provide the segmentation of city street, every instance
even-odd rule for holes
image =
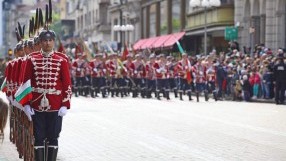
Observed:
[[[63,161],[267,161],[286,161],[286,107],[272,104],[235,102],[215,102],[212,100],[206,102],[201,98],[202,101],[198,103],[194,101],[189,102],[185,96],[185,101],[181,101],[172,97],[170,101],[164,100],[159,101],[155,99],[110,98],[106,99],[100,98],[89,98],[80,97],[76,98],[72,98],[72,108],[64,118],[63,130],[60,138],[58,160]],[[5,133],[6,137],[2,145],[0,145],[0,161],[18,161],[15,147],[8,140],[8,126]]]

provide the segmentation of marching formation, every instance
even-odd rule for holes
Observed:
[[[95,55],[95,58],[89,62],[85,60],[84,55],[82,52],[76,54],[78,58],[71,62],[71,74],[73,78],[73,91],[76,97],[79,95],[85,96],[98,97],[100,93],[103,98],[106,98],[110,93],[110,97],[125,97],[131,94],[133,98],[141,96],[143,98],[152,98],[152,96],[160,100],[162,97],[170,101],[170,92],[174,93],[175,97],[183,101],[183,95],[187,95],[190,101],[192,99],[192,91],[196,96],[198,102],[200,94],[203,93],[207,102],[209,98],[209,92],[211,92],[215,100],[219,100],[219,95],[215,88],[216,66],[211,63],[207,65],[201,63],[202,59],[198,59],[197,64],[192,64],[188,58],[187,54],[183,52],[181,59],[177,60],[171,56],[166,56],[163,54],[158,55],[152,54],[148,56],[139,53],[134,56],[131,54],[126,55],[126,60],[123,60],[115,53],[108,55],[99,53]]]
[[[50,0],[46,8],[45,23],[41,9],[37,9],[35,18],[31,18],[29,26],[29,39],[24,40],[25,27],[19,23],[15,31],[18,42],[15,47],[14,52],[15,58],[7,62],[5,73],[5,79],[0,89],[6,93],[8,99],[11,105],[10,112],[10,141],[15,144],[19,153],[19,158],[23,158],[26,161],[56,161],[58,149],[58,140],[62,125],[62,119],[70,107],[70,101],[72,93],[70,73],[69,70],[69,61],[67,56],[60,52],[54,51],[56,33],[48,28],[52,21],[52,5]]]

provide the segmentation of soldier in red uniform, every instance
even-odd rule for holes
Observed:
[[[182,96],[184,92],[185,91],[186,91],[190,101],[191,99],[192,101],[191,93],[191,89],[190,80],[187,79],[189,73],[191,77],[192,71],[191,73],[192,68],[191,64],[186,53],[183,53],[182,55],[182,59],[178,62],[177,66],[178,82],[178,90],[180,98],[180,100],[183,100]]]
[[[61,131],[63,115],[66,115],[67,111],[70,107],[70,101],[72,93],[71,88],[71,82],[68,62],[57,54],[53,49],[54,46],[55,34],[52,30],[43,30],[39,35],[41,47],[41,50],[30,56],[27,60],[26,66],[24,70],[24,76],[23,83],[15,94],[16,100],[24,105],[24,111],[28,118],[28,119],[33,121],[35,143],[34,141],[35,160],[40,161],[44,161],[47,156],[47,161],[55,161],[57,157],[58,147],[58,138]],[[47,145],[48,149],[44,150]],[[46,155],[44,151],[48,152]]]
[[[101,90],[102,94],[102,97],[105,98],[106,96],[106,81],[104,77],[106,73],[105,66],[104,67],[104,62],[102,60],[102,54],[96,54],[95,57],[96,58],[92,60],[89,65],[90,66],[92,70],[91,73],[92,81],[91,96],[94,97],[96,96],[97,98],[97,93],[100,93]]]
[[[156,96],[159,101],[160,99],[160,94],[162,91],[164,98],[165,96],[167,100],[170,100],[169,94],[169,90],[170,91],[168,82],[166,78],[167,78],[168,69],[166,65],[166,58],[164,54],[161,54],[160,57],[160,59],[155,63],[153,67],[154,67],[156,74],[156,92]]]
[[[75,72],[75,85],[74,90],[76,98],[77,97],[79,92],[79,95],[83,95],[83,87],[85,83],[85,69],[87,64],[85,60],[84,61],[83,53],[79,52],[81,53],[77,53],[78,55],[78,59],[77,59],[73,62],[72,67]]]
[[[114,53],[109,56],[109,60],[106,62],[107,70],[111,79],[109,86],[110,86],[111,97],[115,97],[114,96],[118,91],[118,79],[120,76],[121,75],[120,70],[118,66],[118,60],[117,62],[118,57],[116,53]]]
[[[89,95],[91,91],[90,92],[91,88],[91,75],[92,69],[89,64],[89,62],[86,62],[84,72],[85,70],[84,76],[85,74],[85,80],[83,86],[84,96],[88,96]]]
[[[213,97],[215,100],[216,102],[217,100],[217,94],[215,85],[216,77],[216,73],[214,64],[209,64],[209,66],[207,68],[206,72],[206,76],[208,91],[211,91],[213,95]]]
[[[142,90],[143,84],[143,80],[144,76],[143,76],[145,71],[145,67],[142,59],[142,55],[141,54],[137,54],[135,57],[135,60],[133,61],[134,67],[132,68],[133,70],[132,76],[135,84],[135,87],[133,87],[133,98],[138,97],[138,93],[141,92],[142,92],[141,95],[143,97],[145,97],[145,95]]]
[[[174,91],[175,98],[179,97],[177,95],[177,87],[176,76],[177,78],[176,74],[177,74],[176,72],[177,68],[176,70],[177,63],[174,58],[173,56],[167,56],[167,65],[166,63],[168,70],[169,71],[167,76],[170,87],[171,88],[169,89]]]
[[[126,73],[125,81],[127,82],[126,85],[124,93],[127,95],[127,93],[128,93],[133,90],[131,89],[136,86],[132,77],[132,72],[133,74],[134,70],[133,55],[131,54],[129,54],[126,56],[127,58],[128,59],[123,62],[124,66],[126,69],[127,70]]]
[[[201,58],[199,58],[198,61],[194,67],[195,83],[196,88],[196,92],[197,102],[199,102],[199,94],[202,92],[204,92],[206,102],[207,100],[208,102],[208,93],[206,89],[206,67],[202,63],[203,59]]]
[[[152,92],[156,92],[156,87],[155,74],[155,70],[153,66],[154,66],[155,62],[155,54],[151,54],[149,57],[149,61],[146,64],[146,76],[147,86],[146,97],[148,98],[152,98]]]

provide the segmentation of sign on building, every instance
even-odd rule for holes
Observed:
[[[238,28],[236,27],[226,27],[225,30],[225,40],[229,40],[230,41],[239,39],[238,38]]]

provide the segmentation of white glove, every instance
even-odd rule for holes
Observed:
[[[66,106],[62,106],[59,110],[58,112],[58,116],[62,116],[62,117],[66,115],[68,111],[67,112],[67,107]]]
[[[81,71],[81,68],[77,68],[77,71]]]
[[[97,72],[97,68],[93,68],[93,71],[96,72]]]
[[[134,73],[137,74],[138,72],[139,71],[135,70]]]
[[[24,112],[27,116],[29,121],[32,121],[32,115],[36,114],[35,113],[34,110],[29,106],[31,105],[25,105],[24,108]]]

